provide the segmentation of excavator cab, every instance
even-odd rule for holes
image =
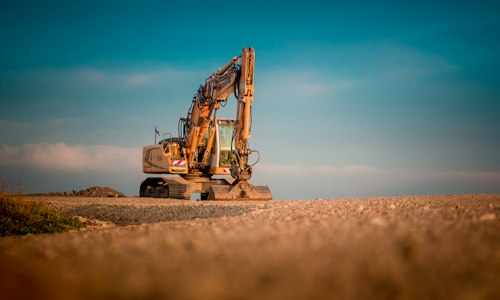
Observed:
[[[230,167],[233,156],[232,150],[235,149],[233,136],[234,134],[234,126],[235,120],[218,120],[217,123],[218,144],[218,148],[219,166]]]
[[[236,121],[227,119],[217,119],[215,124],[216,128],[215,142],[212,149],[211,153],[210,173],[216,175],[229,175],[230,173],[231,164],[234,158],[233,150],[235,149],[234,142],[234,130]]]

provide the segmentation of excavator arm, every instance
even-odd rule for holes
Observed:
[[[252,48],[244,48],[241,57],[241,63],[237,99],[237,122],[235,130],[236,132],[235,140],[236,154],[231,170],[231,175],[238,180],[249,180],[251,177],[252,169],[249,163],[249,157],[252,151],[249,147],[248,142],[251,136],[251,118],[252,104],[254,96],[254,69],[255,53]]]
[[[237,97],[236,123],[234,136],[235,142],[235,158],[231,170],[231,175],[236,179],[250,180],[252,170],[248,163],[249,156],[252,152],[248,147],[248,141],[251,136],[251,107],[254,95],[254,71],[255,53],[253,48],[243,48],[241,56],[232,58],[230,62],[216,72],[209,76],[203,85],[198,89],[198,93],[194,95],[186,120],[186,132],[185,145],[190,169],[201,169],[207,166],[210,153],[215,135],[215,121],[217,111],[232,93]]]

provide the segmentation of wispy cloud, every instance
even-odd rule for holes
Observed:
[[[366,67],[372,69],[371,71],[377,71],[379,77],[389,77],[398,80],[413,80],[430,76],[460,72],[460,67],[452,63],[443,57],[429,54],[407,46],[392,42],[380,42],[373,44],[368,44],[365,50],[362,48],[358,50],[358,54],[366,57]]]
[[[192,74],[187,71],[176,69],[166,68],[160,69],[139,71],[123,73],[114,73],[112,78],[113,78],[115,82],[121,85],[132,88],[165,83],[179,80],[190,77]]]
[[[500,185],[500,172],[496,171],[473,171],[453,170],[431,171],[427,172],[414,170],[405,168],[399,168],[385,169],[363,164],[355,164],[339,167],[316,165],[304,165],[294,164],[296,165],[263,163],[258,165],[259,172],[263,172],[267,174],[300,174],[300,176],[320,175],[343,176],[384,176],[396,178],[401,177],[412,179],[422,178],[435,179],[449,179],[483,181],[497,181]]]
[[[44,69],[38,69],[18,71],[8,71],[0,73],[0,78],[6,82],[21,83],[25,86],[27,85],[36,86],[44,86],[57,87],[63,85],[69,85],[73,87],[79,87],[97,84],[106,80],[107,76],[107,71],[94,68],[81,68],[61,69],[48,68]]]
[[[189,77],[193,74],[199,74],[195,71],[189,71],[166,66],[153,67],[137,65],[139,66],[130,66],[125,69],[87,67],[63,69],[56,69],[52,68],[31,70],[26,71],[4,72],[0,73],[0,79],[6,82],[21,83],[25,86],[29,85],[36,87],[49,87],[53,89],[66,88],[84,88],[101,86],[118,88],[129,87],[138,87],[153,84],[157,84]]]
[[[364,164],[354,164],[341,167],[336,167],[325,165],[306,165],[294,164],[296,165],[263,163],[258,165],[259,172],[263,172],[267,174],[293,174],[300,176],[369,176],[394,175],[398,176],[402,175],[407,176],[415,176],[416,174],[414,171],[402,169],[395,169],[387,170]]]
[[[3,131],[21,131],[26,130],[30,128],[30,126],[28,123],[15,121],[8,120],[4,119],[0,119],[0,132]]]
[[[387,77],[398,80],[413,80],[434,75],[455,73],[461,71],[461,67],[453,63],[444,57],[432,53],[428,53],[420,49],[403,44],[395,40],[374,40],[340,44],[322,43],[312,43],[300,44],[300,47],[292,45],[292,49],[300,49],[298,54],[292,51],[292,56],[297,60],[304,61],[309,65],[314,65],[321,69],[326,70],[322,73],[350,74],[354,79],[365,78],[370,78],[374,80],[387,79]]]
[[[279,70],[265,71],[256,77],[256,85],[258,86],[257,95],[280,102],[294,102],[307,100],[309,102],[315,99],[322,99],[327,96],[350,90],[355,85],[355,81],[344,78],[336,78],[312,69],[289,69],[285,70]]]
[[[143,74],[135,74],[133,75],[129,75],[125,82],[126,82],[127,85],[132,86],[139,86],[143,85],[149,81],[150,81],[150,79],[147,75]]]
[[[26,168],[36,168],[51,171],[74,172],[99,171],[115,171],[132,170],[140,172],[141,168],[140,160],[141,154],[141,148],[131,148],[106,145],[69,145],[63,142],[56,143],[46,143],[28,144],[15,146],[5,145],[0,146],[0,166],[23,166]]]

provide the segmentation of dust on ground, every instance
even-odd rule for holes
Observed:
[[[500,299],[500,195],[449,195],[445,196],[426,196],[297,201],[247,202],[197,202],[165,199],[131,198],[36,197],[80,218],[90,225],[85,230],[51,235],[0,238],[0,287],[6,298],[71,299],[370,299],[400,298],[405,299]]]

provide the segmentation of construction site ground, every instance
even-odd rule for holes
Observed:
[[[57,234],[0,238],[0,288],[3,299],[500,299],[500,195],[451,195],[352,199],[246,202],[202,202],[146,198],[32,197],[26,199],[45,201],[79,218],[89,226],[81,230]]]

